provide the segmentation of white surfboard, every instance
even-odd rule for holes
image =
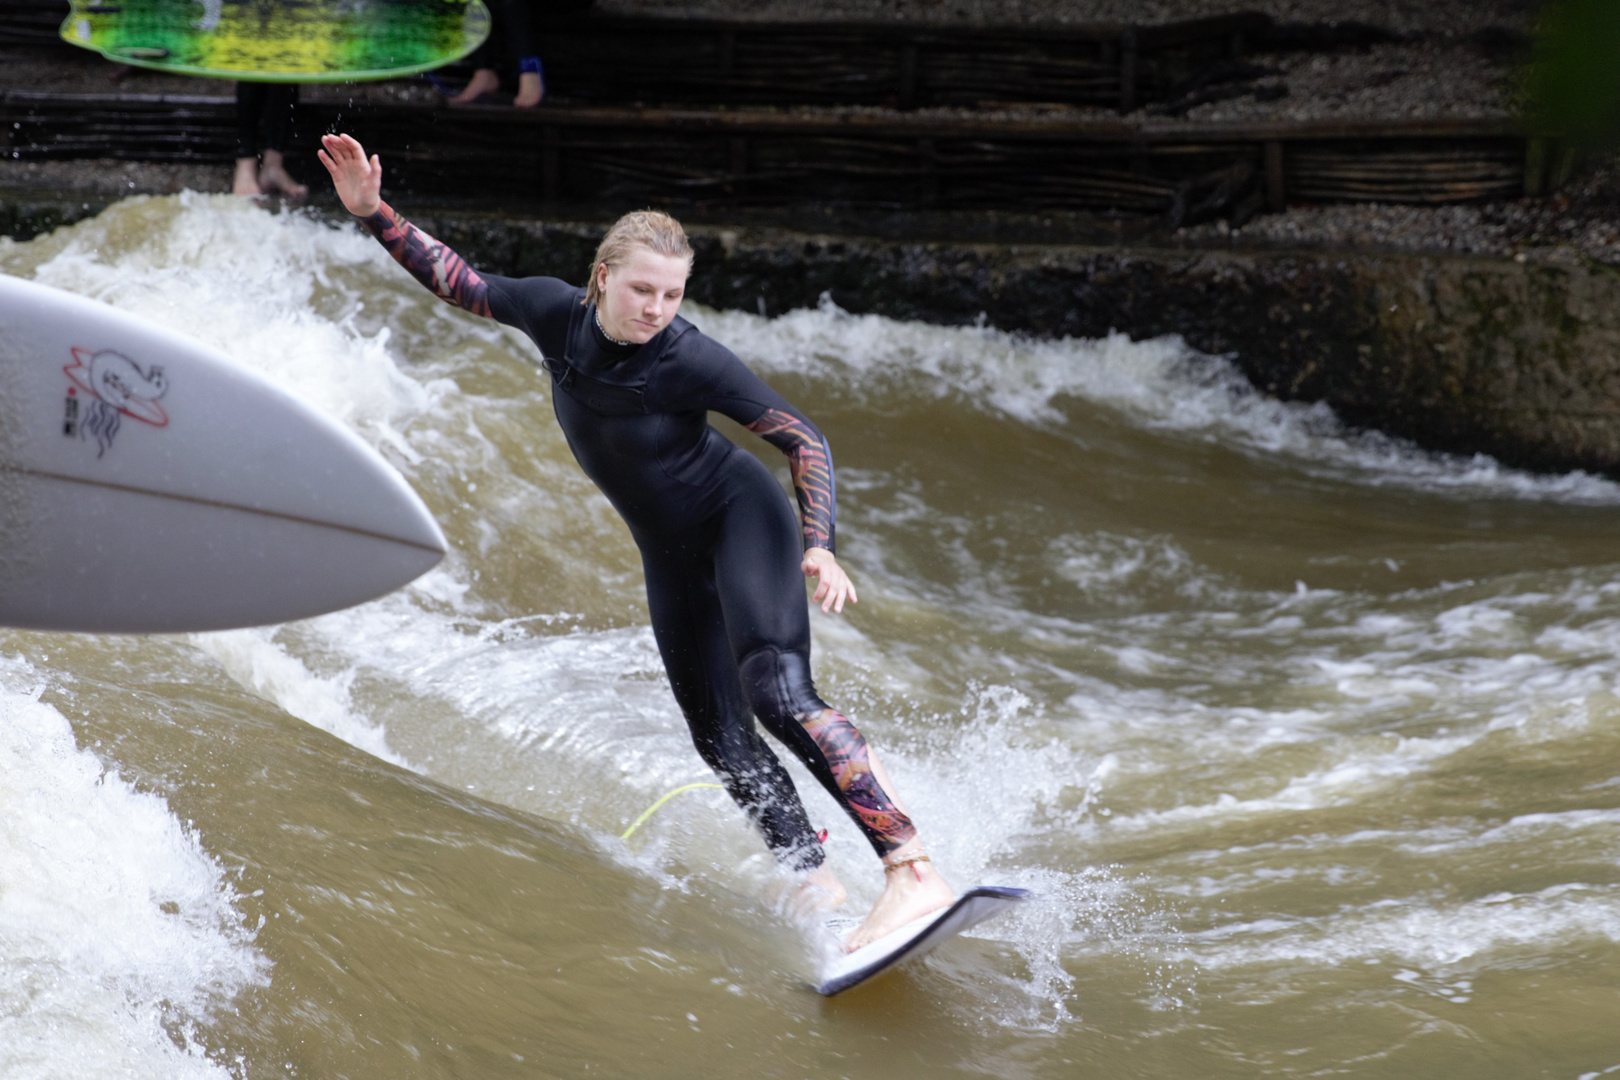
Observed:
[[[196,631],[276,623],[332,611],[383,595],[434,567],[446,552],[446,540],[428,510],[398,472],[358,436],[257,374],[203,345],[86,298],[0,273],[0,625],[38,629],[108,632]]]
[[[918,919],[836,960],[823,971],[816,989],[822,995],[831,996],[864,982],[905,961],[920,957],[951,938],[1029,898],[1032,894],[1026,889],[1000,886],[977,886],[961,894],[951,906]]]

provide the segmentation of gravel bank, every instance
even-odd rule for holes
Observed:
[[[1366,49],[1326,53],[1255,54],[1245,58],[1254,74],[1248,78],[1206,88],[1202,93],[1217,99],[1185,107],[1188,101],[1142,110],[1149,115],[1170,111],[1197,121],[1270,120],[1495,118],[1510,116],[1516,66],[1512,56],[1476,41],[1428,40],[1416,43],[1374,45]]]

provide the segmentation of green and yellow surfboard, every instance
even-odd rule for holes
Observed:
[[[70,0],[71,10],[60,31],[64,41],[99,52],[113,61],[180,74],[271,82],[331,82],[392,78],[432,69],[466,56],[489,36],[490,15],[482,0]]]

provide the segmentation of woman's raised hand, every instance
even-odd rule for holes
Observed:
[[[819,603],[824,613],[831,611],[842,613],[846,599],[851,603],[859,602],[853,582],[838,563],[832,552],[824,548],[813,547],[806,550],[800,567],[807,577],[814,577],[819,580],[811,602]]]
[[[320,160],[331,175],[338,195],[351,214],[365,218],[376,212],[380,205],[381,168],[379,156],[373,155],[368,160],[360,143],[348,134],[322,136],[322,149],[317,152]]]

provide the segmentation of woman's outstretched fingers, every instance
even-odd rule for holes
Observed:
[[[364,160],[355,151],[358,144],[350,137],[341,135],[327,134],[321,138],[322,147],[317,152],[318,157],[335,178],[352,165],[357,158]]]
[[[368,162],[363,148],[359,142],[347,134],[327,134],[322,137],[322,147],[316,154],[331,176],[337,193],[347,209],[353,214],[364,217],[376,212],[380,204],[381,166],[379,157],[373,154]]]

